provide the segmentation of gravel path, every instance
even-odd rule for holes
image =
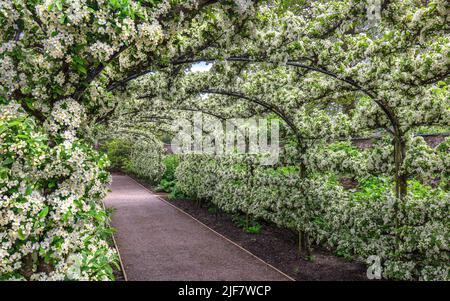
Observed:
[[[105,205],[116,209],[112,217],[112,225],[117,231],[115,236],[128,280],[193,280],[290,280],[290,278],[207,227],[159,198],[127,176],[121,175],[113,175],[112,191],[105,200]]]

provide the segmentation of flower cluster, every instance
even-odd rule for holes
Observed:
[[[76,131],[80,126],[82,122],[84,115],[84,108],[77,102],[72,99],[66,99],[59,101],[54,105],[50,116],[47,121],[46,127],[49,133],[55,136],[60,135],[64,140],[69,142],[74,140],[76,137]]]
[[[0,158],[2,163],[0,171],[0,279],[58,280],[71,279],[92,279],[103,280],[113,278],[111,264],[117,260],[115,252],[106,241],[111,233],[108,224],[108,216],[103,209],[101,201],[106,195],[106,187],[110,178],[104,169],[109,161],[80,140],[59,144],[51,149],[48,145],[49,138],[35,122],[20,110],[16,104],[3,106],[0,118]],[[73,265],[69,258],[76,255],[80,258],[79,273],[75,276],[68,273]],[[55,115],[55,120],[64,121],[63,115]]]

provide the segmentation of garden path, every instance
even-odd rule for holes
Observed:
[[[113,175],[112,190],[105,200],[105,206],[115,208],[112,218],[112,226],[116,229],[115,238],[128,280],[234,280],[238,281],[249,280],[293,280],[288,276],[284,274],[182,211],[159,197],[126,175]]]

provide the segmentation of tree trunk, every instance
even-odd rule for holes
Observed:
[[[396,196],[399,200],[403,200],[407,193],[407,175],[403,172],[401,170],[405,158],[406,152],[406,145],[404,141],[403,137],[394,137],[394,150],[395,172],[395,176],[396,186],[395,188],[396,192]]]
[[[307,232],[303,230],[299,230],[298,233],[298,252],[299,256],[306,255],[306,257],[310,257],[311,255],[312,249],[311,251],[309,240],[309,236]]]
[[[394,149],[395,171],[395,197],[394,210],[395,228],[399,230],[400,224],[400,217],[403,213],[403,204],[405,197],[407,193],[407,176],[405,172],[401,170],[405,158],[406,150],[406,146],[404,140],[402,136],[399,135],[394,138]],[[400,237],[394,232],[397,248],[401,247],[400,246]]]
[[[299,255],[305,254],[305,255],[309,257],[311,255],[311,251],[309,241],[309,236],[307,232],[308,231],[302,230],[300,231],[299,232],[298,244]],[[307,176],[307,171],[306,164],[305,164],[303,156],[306,152],[306,148],[304,147],[298,147],[299,155],[299,170],[301,181],[305,180]],[[301,188],[301,193],[304,194],[303,188]]]

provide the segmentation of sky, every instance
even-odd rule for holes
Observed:
[[[212,64],[211,63],[201,62],[199,63],[197,63],[193,64],[191,68],[191,72],[201,72],[208,71],[212,66]]]

